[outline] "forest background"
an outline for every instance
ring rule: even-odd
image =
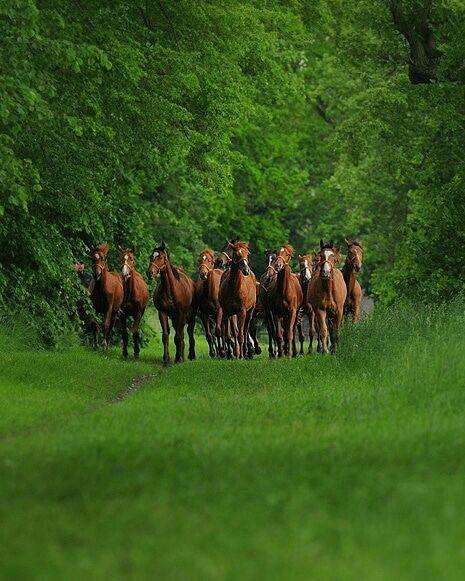
[[[227,236],[251,241],[254,268],[261,273],[264,249],[290,241],[301,254],[317,248],[320,236],[341,242],[346,236],[362,238],[365,249],[363,281],[365,292],[389,303],[403,298],[434,303],[446,301],[464,289],[465,271],[465,136],[465,3],[461,0],[210,0],[129,0],[5,0],[0,7],[0,307],[5,316],[22,315],[51,345],[74,324],[71,314],[79,291],[72,263],[87,259],[91,244],[101,242],[137,246],[139,271],[145,272],[149,253],[156,242],[167,241],[173,261],[194,274],[196,258],[202,247],[222,248]]]

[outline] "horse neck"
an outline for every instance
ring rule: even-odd
[[[347,287],[348,292],[352,291],[355,285],[356,280],[356,276],[355,271],[351,264],[346,260],[346,261],[342,270],[343,277]]]
[[[133,270],[131,274],[127,280],[125,281],[126,297],[130,297],[134,296],[135,286],[135,270]]]
[[[206,288],[208,296],[214,296],[215,292],[215,270],[213,269],[208,273],[206,283]]]
[[[290,266],[287,264],[277,273],[277,290],[281,296],[286,296],[288,292],[289,288],[289,282],[292,275]]]
[[[173,298],[177,296],[177,291],[179,283],[178,279],[175,276],[173,270],[173,265],[167,259],[167,264],[165,269],[160,273],[161,284],[163,289]]]
[[[232,263],[230,267],[229,272],[228,283],[230,288],[232,287],[236,288],[240,286],[244,276],[241,272],[239,268],[238,264]]]

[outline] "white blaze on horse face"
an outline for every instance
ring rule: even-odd
[[[152,256],[152,259],[155,259],[158,255],[159,257],[159,252],[155,251]]]
[[[96,254],[94,255],[96,259],[99,259],[99,254],[98,253],[94,253]]]
[[[307,259],[303,261],[305,274],[309,281],[311,278],[311,272],[308,265],[308,261]]]
[[[333,252],[329,250],[325,250],[324,253],[325,261],[322,269],[325,276],[329,276],[330,272],[331,272],[331,268],[328,262],[329,258],[333,255]]]

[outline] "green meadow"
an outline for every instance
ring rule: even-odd
[[[199,360],[163,369],[160,363],[161,350],[157,342],[144,351],[140,361],[122,361],[116,349],[107,356],[79,347],[67,347],[57,352],[37,351],[16,332],[2,330],[0,364],[0,511],[1,519],[0,572],[1,579],[393,579],[460,579],[465,565],[465,412],[464,303],[460,300],[446,307],[431,309],[403,306],[376,310],[371,318],[345,328],[338,356],[314,355],[272,362],[264,355],[252,361],[208,360],[201,340]]]

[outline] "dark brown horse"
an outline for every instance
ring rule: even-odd
[[[209,353],[212,358],[218,355],[223,355],[223,351],[221,341],[221,331],[217,323],[218,316],[221,316],[221,307],[219,301],[219,290],[220,282],[223,272],[222,268],[217,268],[218,263],[212,250],[206,249],[200,253],[198,260],[198,267],[199,279],[196,283],[196,297],[199,314],[203,324],[206,338],[209,348]]]
[[[303,307],[298,316],[298,326],[300,345],[300,354],[304,353],[303,344],[304,336],[303,334],[301,320],[305,316],[307,316],[309,324],[309,342],[308,353],[310,354],[312,351],[315,332],[314,314],[311,305],[307,302],[308,288],[314,268],[314,258],[313,254],[298,255],[299,271],[299,278],[303,294]]]
[[[277,274],[273,264],[277,254],[277,250],[265,250],[266,268],[264,273],[260,278],[260,288],[257,307],[262,314],[266,325],[268,336],[268,350],[270,358],[275,358],[277,354],[276,343],[276,329],[272,311],[271,310],[270,296],[269,289],[271,281],[275,279]]]
[[[360,271],[362,267],[363,250],[360,241],[349,241],[345,239],[347,247],[347,256],[342,271],[343,276],[347,289],[347,295],[344,307],[344,314],[351,314],[354,322],[360,320],[362,292],[361,286],[356,277],[356,273]]]
[[[127,317],[133,316],[133,325],[131,330],[133,338],[134,357],[138,358],[140,351],[140,337],[139,330],[141,320],[146,308],[149,298],[149,289],[144,279],[135,269],[134,248],[123,249],[120,245],[118,249],[121,255],[122,274],[124,282],[124,299],[120,315],[120,319],[122,331],[123,353],[124,358],[128,356],[128,342]]]
[[[346,286],[342,274],[337,268],[337,264],[340,258],[339,248],[334,246],[332,241],[326,244],[320,239],[320,246],[321,250],[316,259],[317,266],[308,288],[307,300],[313,309],[318,336],[319,350],[324,353],[328,353],[328,327],[331,344],[331,352],[336,353],[343,317],[344,305],[346,297]]]
[[[275,272],[276,276],[270,279],[268,287],[268,302],[275,326],[277,349],[279,358],[283,355],[290,357],[297,352],[293,349],[294,335],[294,331],[297,320],[298,312],[302,305],[303,301],[303,295],[298,277],[291,272],[290,261],[294,252],[293,248],[289,245],[284,245],[278,249],[276,257],[269,269]]]
[[[180,362],[184,360],[185,345],[184,340],[184,328],[186,324],[189,338],[189,352],[188,356],[190,360],[195,359],[195,344],[194,333],[196,309],[195,292],[195,284],[184,272],[171,264],[165,244],[160,245],[154,248],[150,260],[147,275],[151,280],[160,275],[160,284],[155,293],[153,301],[159,314],[159,318],[162,329],[162,337],[164,349],[163,361],[166,366],[170,363],[169,344],[169,319],[171,320],[175,333],[175,340],[176,352],[175,361]]]
[[[104,330],[104,350],[108,350],[109,341],[114,323],[123,302],[124,296],[123,280],[121,274],[109,271],[106,259],[110,248],[109,244],[102,244],[95,246],[92,250],[92,255],[94,284],[90,296],[93,305],[96,312],[104,315],[103,332]],[[96,344],[97,339],[94,334],[94,344]]]
[[[232,252],[229,270],[224,273],[220,281],[219,300],[222,311],[221,316],[222,332],[226,338],[228,357],[232,357],[232,339],[231,334],[234,330],[234,325],[230,324],[232,318],[237,316],[237,336],[234,349],[236,358],[242,358],[253,355],[248,346],[248,339],[249,327],[256,301],[257,292],[255,274],[251,271],[248,261],[250,251],[247,243],[239,241],[229,244]]]

